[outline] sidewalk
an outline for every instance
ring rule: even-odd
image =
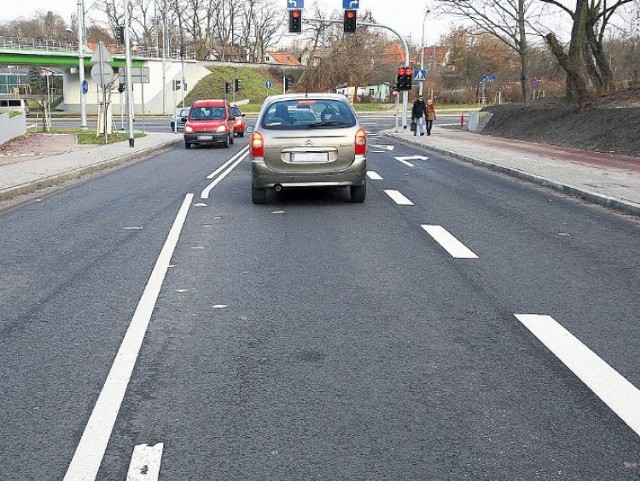
[[[30,138],[23,141],[21,145],[11,145],[0,151],[0,202],[20,195],[34,192],[38,189],[52,186],[102,170],[116,166],[166,148],[182,140],[182,136],[171,133],[147,133],[144,137],[136,138],[132,148],[126,141],[107,145],[81,146],[69,141],[69,136],[53,134],[36,139]]]
[[[408,144],[424,147],[425,149],[488,168],[569,194],[583,198],[591,202],[609,207],[631,215],[640,216],[640,158],[629,157],[500,138],[477,134],[460,129],[439,127],[434,125],[431,136],[415,136],[407,129],[403,131],[401,127],[384,131],[383,134]]]

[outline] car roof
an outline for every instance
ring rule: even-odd
[[[193,103],[192,107],[218,107],[223,106],[227,103],[225,100],[221,99],[203,99],[201,100],[197,100]]]

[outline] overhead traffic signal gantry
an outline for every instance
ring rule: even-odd
[[[357,28],[357,10],[353,9],[348,9],[344,11],[344,33],[355,33]]]
[[[298,9],[289,9],[289,33],[301,33],[302,27],[302,10]]]

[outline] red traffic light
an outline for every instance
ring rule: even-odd
[[[299,10],[292,10],[291,14],[293,18],[299,18],[301,13],[301,11]]]

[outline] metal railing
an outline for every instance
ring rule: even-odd
[[[10,37],[0,36],[0,48],[6,49],[37,51],[78,54],[79,46],[78,42],[57,40],[51,39],[40,39],[24,37]],[[132,50],[132,56],[148,58],[163,58],[163,49],[151,46],[143,46],[133,45]],[[112,54],[125,56],[124,46],[116,44],[110,44],[106,46]],[[180,60],[180,48],[168,49],[166,58]],[[86,54],[89,54],[97,48],[97,45],[89,42],[85,49]],[[195,51],[187,49],[185,59],[196,59]]]

